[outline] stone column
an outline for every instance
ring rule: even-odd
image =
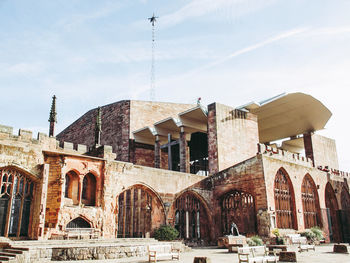
[[[180,172],[189,173],[190,171],[189,160],[189,156],[186,137],[186,133],[184,132],[184,128],[183,126],[181,127],[179,144],[180,158]]]
[[[161,152],[159,136],[157,134],[156,137],[154,149],[154,167],[156,168],[160,168],[161,162]]]
[[[216,113],[216,103],[215,103],[208,105],[208,156],[209,174],[213,174],[218,172],[219,170],[218,151],[217,138],[217,134]]]
[[[311,159],[313,163],[313,166],[315,166],[314,155],[313,151],[312,138],[312,134],[310,133],[305,133],[307,134],[303,134],[304,146],[305,151],[305,155],[306,157]]]

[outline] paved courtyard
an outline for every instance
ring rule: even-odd
[[[317,246],[315,251],[303,252],[301,253],[297,252],[297,262],[302,263],[320,263],[331,262],[350,263],[350,254],[339,254],[333,253],[333,245],[328,244],[328,245]],[[196,248],[189,252],[181,253],[180,260],[179,262],[184,263],[192,263],[195,256],[204,257],[209,257],[212,263],[234,263],[238,262],[238,258],[237,254],[232,254],[227,252],[227,249],[207,248]],[[144,263],[149,261],[146,257],[140,257],[142,258],[137,258],[105,260],[94,260],[93,263],[111,262],[118,263],[127,262]],[[160,260],[157,262],[164,263],[176,262],[178,261],[164,260]],[[289,246],[288,249],[290,251],[297,251],[297,246],[292,246],[294,247]],[[93,261],[89,261],[70,261],[76,263],[90,263]]]

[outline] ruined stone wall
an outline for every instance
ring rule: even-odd
[[[209,158],[214,160],[209,160],[211,168],[216,166],[211,163],[215,160],[217,160],[217,169],[212,168],[210,172],[220,171],[254,156],[256,153],[256,145],[259,141],[257,116],[246,112],[236,110],[231,107],[216,103],[215,106],[208,106],[208,129],[209,151]],[[212,145],[213,143],[217,145],[216,147]],[[216,111],[214,113],[210,111]],[[212,134],[213,132],[217,134]]]
[[[34,192],[34,196],[31,205],[31,214],[29,224],[28,234],[29,238],[35,239],[42,238],[44,226],[46,201],[46,190],[48,171],[44,164],[44,156],[41,149],[44,147],[48,149],[56,149],[57,143],[55,139],[47,137],[45,134],[39,133],[37,139],[33,139],[33,132],[20,129],[18,135],[13,135],[13,128],[11,127],[0,125],[0,168],[8,167],[8,168],[16,170],[28,177],[35,183]]]
[[[231,191],[236,190],[253,195],[255,202],[255,211],[257,218],[258,234],[262,236],[267,236],[270,229],[268,219],[266,215],[267,207],[266,187],[264,178],[264,174],[261,156],[255,156],[245,161],[235,165],[209,177],[208,177],[183,191],[192,191],[198,194],[203,202],[208,208],[208,217],[210,228],[210,239],[215,241],[219,237],[223,236],[222,229],[221,206],[221,201],[223,196]],[[181,194],[180,192],[177,196]]]
[[[310,159],[302,157],[297,154],[293,154],[285,151],[277,150],[273,150],[270,148],[262,146],[262,154],[266,185],[271,186],[272,187],[267,187],[267,193],[268,209],[270,217],[274,216],[275,207],[274,194],[274,182],[277,171],[282,168],[286,171],[292,183],[295,197],[295,203],[297,222],[297,230],[301,231],[305,229],[304,223],[302,197],[301,194],[303,180],[306,174],[309,174],[313,180],[316,186],[321,210],[322,229],[328,234],[328,220],[325,212],[326,208],[325,191],[327,183],[330,182],[336,193],[338,204],[340,204],[341,192],[347,179],[348,174],[346,173],[338,174],[328,173],[313,167],[313,163]]]

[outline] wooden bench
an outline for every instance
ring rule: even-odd
[[[92,228],[67,228],[64,235],[64,239],[68,239],[66,240],[73,239],[95,239],[99,238],[100,234],[100,231],[96,229]]]
[[[278,256],[274,255],[269,255],[269,250],[265,247],[267,246],[253,246],[251,247],[244,247],[238,248],[238,255],[239,263],[245,262],[248,263],[254,262],[252,263],[278,262]]]
[[[180,256],[180,251],[179,249],[175,249],[169,244],[160,244],[158,245],[149,245],[148,248],[149,258],[149,262],[157,262],[158,259],[163,258],[171,258],[171,260],[177,259],[178,261]]]

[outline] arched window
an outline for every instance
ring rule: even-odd
[[[83,179],[82,192],[82,203],[89,206],[95,206],[96,190],[96,180],[94,175],[90,173],[86,174]]]
[[[350,241],[350,196],[349,192],[346,187],[343,187],[341,194],[341,203],[342,209],[340,215],[341,213],[341,221],[343,238],[343,242],[349,243]]]
[[[274,194],[276,215],[277,227],[279,228],[292,229],[296,229],[295,201],[294,195],[294,191],[289,177],[287,173],[283,169],[279,169],[275,177],[274,188]]]
[[[66,174],[65,177],[65,197],[68,198],[69,198],[69,192],[70,178],[68,174]]]
[[[302,198],[303,210],[304,222],[305,228],[310,228],[316,226],[320,226],[320,209],[318,195],[315,183],[314,182],[310,175],[306,174],[303,180],[301,192]]]
[[[339,209],[338,204],[332,185],[328,182],[326,186],[325,193],[325,197],[327,212],[328,219],[329,235],[332,242],[340,242],[341,240],[340,230],[340,226],[337,213]]]
[[[69,171],[65,176],[65,197],[68,198],[72,199],[73,203],[73,205],[78,205],[79,203],[79,193],[80,195],[79,186],[79,177],[77,173],[73,171]]]
[[[28,236],[28,232],[31,210],[31,204],[33,200],[34,188],[34,183],[24,174],[12,168],[0,169],[0,190],[1,188],[0,197],[0,236],[14,236],[18,237],[23,236]]]
[[[256,234],[256,216],[254,199],[252,195],[248,193],[241,192],[241,191],[234,190],[227,193],[223,196],[221,201],[222,221],[222,228],[223,234],[230,234],[231,224],[234,223],[236,224],[240,233],[247,234]]]
[[[159,199],[151,190],[144,186],[140,185],[136,185],[119,194],[118,201],[118,237],[149,237],[153,229],[165,223],[165,215],[164,210]]]
[[[175,226],[179,232],[180,237],[186,239],[197,240],[203,237],[205,239],[209,239],[207,214],[204,207],[203,202],[196,196],[192,192],[187,192],[179,196],[175,201]],[[205,223],[202,221],[206,221]]]
[[[67,229],[72,228],[91,228],[91,224],[88,221],[81,217],[78,217],[69,222],[66,226]]]

